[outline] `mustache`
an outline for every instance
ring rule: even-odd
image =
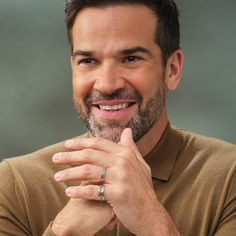
[[[142,97],[138,92],[134,90],[132,91],[128,91],[123,89],[119,89],[110,94],[104,94],[99,91],[94,91],[88,95],[85,99],[85,103],[89,106],[95,102],[97,102],[105,100],[107,101],[117,99],[131,100],[135,100],[139,103],[143,102],[142,101]]]

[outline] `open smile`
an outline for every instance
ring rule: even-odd
[[[98,108],[101,110],[108,111],[113,112],[111,111],[116,111],[125,109],[135,104],[134,102],[129,102],[131,103],[122,103],[114,105],[97,105],[97,109]]]
[[[137,106],[137,101],[118,101],[113,100],[109,101],[103,101],[97,102],[92,104],[92,109],[95,115],[100,118],[104,120],[121,120],[125,119],[131,115],[134,110],[136,110]]]
[[[94,102],[93,101],[92,106],[94,106],[101,110],[108,111],[113,111],[122,110],[127,108],[137,103],[137,101],[133,100],[127,100],[115,99],[113,100],[106,100]]]

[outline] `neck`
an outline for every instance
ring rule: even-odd
[[[137,145],[140,152],[143,157],[147,155],[156,145],[159,141],[161,137],[164,132],[168,122],[167,116],[166,109],[164,109],[160,117],[160,118],[148,132],[137,142]]]

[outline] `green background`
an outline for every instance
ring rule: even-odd
[[[78,120],[73,109],[72,100],[70,62],[70,55],[64,22],[64,0],[0,0],[0,146],[0,158],[4,158],[27,153],[42,147],[77,135],[84,131],[84,127]],[[236,98],[236,80],[235,76],[236,62],[235,56],[236,52],[236,13],[236,0],[177,0],[181,13],[181,45],[185,55],[185,63],[182,83],[177,92],[169,95],[168,101],[170,121],[178,127],[183,127],[206,135],[224,139],[235,144],[236,136],[236,128],[235,124],[236,116],[235,102]]]

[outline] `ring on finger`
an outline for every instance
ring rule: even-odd
[[[105,196],[105,186],[103,185],[99,185],[98,191],[97,194],[100,201],[106,201]]]

